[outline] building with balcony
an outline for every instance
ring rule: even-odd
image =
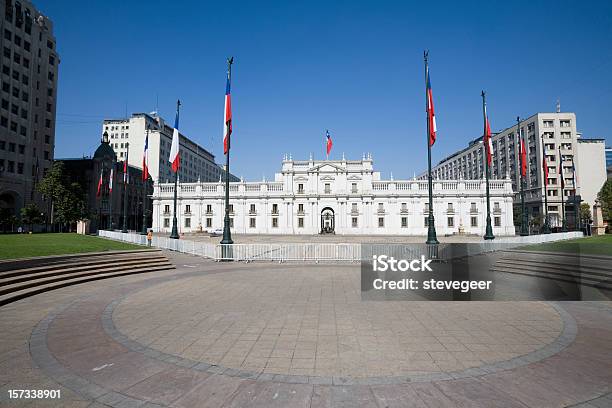
[[[493,145],[491,175],[491,180],[502,180],[507,178],[511,180],[515,204],[520,203],[520,137],[524,137],[527,161],[525,196],[526,207],[531,218],[541,218],[544,214],[544,194],[547,194],[549,217],[552,227],[561,226],[562,200],[565,204],[566,218],[572,228],[575,224],[576,211],[580,202],[586,202],[593,206],[597,193],[606,180],[604,145],[601,139],[583,139],[577,129],[575,113],[557,113],[537,113],[492,136]],[[482,136],[471,141],[467,147],[441,160],[432,170],[433,177],[437,180],[484,179],[484,148]],[[546,189],[543,180],[543,159],[548,169],[548,181]],[[417,178],[427,180],[427,173],[423,173]],[[561,176],[564,183],[564,190],[561,189]]]
[[[281,170],[272,181],[250,182],[230,182],[230,223],[233,234],[296,234],[311,235],[325,233],[352,235],[426,235],[429,211],[427,182],[422,180],[381,180],[380,173],[374,170],[372,157],[368,155],[359,160],[294,160],[287,156],[283,160]],[[485,183],[481,180],[434,181],[434,216],[438,235],[456,234],[461,231],[469,234],[484,235],[486,220]],[[179,183],[177,209],[179,231],[185,233],[222,228],[225,214],[225,183]],[[496,235],[514,235],[512,200],[513,196],[510,179],[492,181],[490,185],[493,230]],[[171,232],[174,187],[173,183],[158,183],[154,185],[153,204],[153,231],[167,233]]]

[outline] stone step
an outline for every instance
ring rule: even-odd
[[[51,277],[58,277],[63,275],[81,272],[111,270],[118,267],[138,267],[142,265],[146,265],[160,263],[168,263],[167,258],[160,256],[125,260],[109,259],[93,262],[87,262],[86,265],[73,266],[73,263],[67,264],[66,263],[53,265],[48,268],[41,267],[18,270],[4,274],[0,274],[0,293],[3,288],[1,287],[28,281]]]
[[[528,261],[520,259],[506,259],[502,258],[495,263],[495,265],[532,270],[536,270],[542,272],[547,272],[570,275],[571,276],[579,276],[597,279],[606,278],[612,278],[612,269],[597,267],[593,267],[581,265],[575,265],[559,264],[551,262],[546,262]]]
[[[119,257],[126,256],[146,256],[152,253],[161,253],[160,249],[154,248],[156,249],[138,249],[132,250],[110,251],[84,253],[65,255],[58,255],[35,257],[24,259],[14,259],[0,260],[0,272],[9,271],[16,269],[29,268],[40,266],[46,266],[58,263],[67,262],[81,262],[83,258],[94,260],[97,259],[103,259],[109,256]]]
[[[119,262],[126,263],[137,263],[146,260],[163,260],[167,259],[161,253],[149,254],[143,255],[136,255],[132,254],[123,256],[115,256],[97,257],[93,259],[83,259],[79,258],[72,262],[66,261],[54,263],[47,265],[16,269],[0,272],[0,281],[10,278],[19,276],[63,270],[84,270],[88,268],[93,268],[106,265]]]
[[[169,267],[175,267],[167,260],[162,260],[149,263],[143,263],[137,266],[130,264],[131,265],[114,264],[104,268],[74,272],[68,272],[64,274],[54,275],[46,277],[35,277],[27,281],[0,286],[0,295],[33,287],[75,278],[100,274],[118,272],[133,269],[137,269],[141,270],[148,267],[160,266]]]
[[[612,279],[596,279],[579,276],[573,276],[561,273],[535,271],[516,266],[515,267],[505,266],[493,266],[490,271],[501,273],[507,273],[526,276],[548,279],[568,283],[572,283],[596,288],[605,290],[612,291]]]
[[[92,281],[136,274],[173,269],[176,268],[171,264],[164,264],[157,266],[152,266],[144,268],[134,268],[123,271],[109,273],[91,274],[70,279],[61,280],[56,282],[52,282],[24,289],[11,292],[0,296],[0,306],[34,295],[72,285],[90,282]]]

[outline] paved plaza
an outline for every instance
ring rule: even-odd
[[[33,296],[0,308],[0,406],[113,407],[450,407],[612,407],[612,304],[608,302],[459,302],[361,301],[359,265],[293,265],[262,263],[218,263],[176,253],[166,253],[178,269],[91,282]],[[38,389],[61,390],[61,400],[8,400],[8,389]]]

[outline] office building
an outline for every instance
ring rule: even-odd
[[[18,216],[21,208],[33,201],[46,211],[46,206],[36,188],[45,173],[53,163],[54,155],[56,119],[56,103],[59,57],[51,20],[36,9],[32,3],[26,0],[17,1],[3,0],[0,4],[0,47],[2,51],[0,79],[1,84],[0,95],[0,207]]]
[[[149,131],[149,171],[153,179],[157,182],[174,181],[174,176],[168,159],[174,128],[170,126],[158,114],[135,113],[128,119],[107,119],[103,121],[102,132],[109,133],[109,142],[117,154],[117,160],[123,160],[127,153],[129,143],[129,155],[128,160],[131,165],[142,169],[144,143],[147,127]],[[181,163],[179,171],[179,180],[183,182],[194,182],[199,181],[212,182],[224,177],[224,169],[215,163],[215,156],[207,150],[180,133],[180,151]],[[230,174],[230,181],[238,181],[238,178]]]

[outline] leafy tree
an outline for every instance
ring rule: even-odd
[[[602,206],[603,218],[608,221],[612,220],[612,179],[607,179],[607,180],[602,187],[598,194],[598,199]]]
[[[11,210],[7,208],[0,208],[0,225],[2,228],[2,232],[7,232],[8,227],[12,225],[12,220],[11,218],[13,215]]]
[[[64,172],[64,166],[62,162],[55,162],[50,170],[40,183],[38,188],[41,193],[50,198],[52,205],[52,216],[54,221],[69,226],[79,220],[87,216],[86,209],[84,192],[78,183],[70,183]]]
[[[40,209],[35,203],[31,203],[21,209],[21,214],[22,222],[30,226],[30,231],[33,231],[33,225],[43,222],[44,218],[42,213]]]
[[[590,205],[587,203],[582,203],[581,202],[579,211],[580,215],[580,220],[585,224],[589,222],[592,218]]]
[[[64,187],[64,193],[57,201],[55,205],[57,221],[61,223],[69,226],[73,224],[87,216],[85,205],[85,196],[79,183],[72,183]]]

